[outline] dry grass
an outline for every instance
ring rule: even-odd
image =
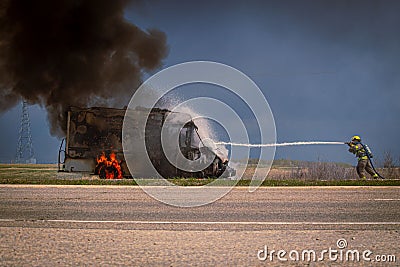
[[[300,180],[316,181],[320,180],[322,181],[339,180],[353,180],[358,178],[355,167],[349,167],[343,164],[324,162],[302,162],[299,166],[285,167],[272,167],[270,171],[265,167],[258,167],[255,178],[261,179],[265,177],[270,180],[293,180],[291,179]],[[378,171],[381,175],[388,179],[400,179],[400,168],[392,167],[390,168],[379,168]],[[255,172],[255,165],[249,165],[244,171],[243,179],[252,179]],[[243,172],[243,166],[237,168],[239,173]]]
[[[57,174],[57,165],[53,164],[0,164],[0,182],[5,183],[9,182],[11,183],[20,181],[22,183],[30,181],[40,181],[49,179],[53,179]]]
[[[337,165],[330,163],[308,163],[303,166],[293,167],[274,167],[268,174],[268,169],[264,167],[259,168],[257,174],[257,178],[264,179],[267,175],[267,179],[263,182],[262,186],[304,186],[317,185],[321,186],[328,185],[371,185],[400,186],[399,175],[396,180],[380,180],[362,181],[358,179],[353,168],[346,167],[342,165]],[[0,184],[49,184],[72,185],[136,185],[135,179],[107,180],[99,179],[98,176],[92,176],[87,174],[71,173],[57,173],[57,165],[41,164],[30,165],[22,164],[0,164]],[[244,172],[242,180],[237,181],[226,179],[212,179],[182,178],[168,179],[172,183],[183,186],[199,186],[214,182],[215,185],[226,186],[235,185],[248,186],[255,170],[254,165],[250,165]],[[391,173],[398,173],[400,169],[396,168]],[[239,168],[238,173],[241,173]]]

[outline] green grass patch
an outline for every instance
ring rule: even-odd
[[[272,187],[277,186],[400,186],[400,180],[322,180],[324,181],[318,180],[275,180],[265,179],[261,185],[262,186]],[[251,180],[241,180],[237,181],[224,179],[208,179],[188,178],[190,179],[182,178],[170,179],[169,181],[177,185],[182,186],[200,186],[208,184],[212,182],[216,186],[231,186],[236,184],[236,186],[246,186],[246,187],[250,185]]]
[[[106,180],[100,179],[96,180],[90,179],[68,180],[58,179],[43,179],[39,180],[27,179],[1,179],[0,184],[22,184],[45,185],[106,185],[133,186],[137,185],[135,180],[131,179],[113,180]]]
[[[364,180],[270,180],[266,179],[262,184],[262,186],[271,186],[269,187],[278,186],[400,186],[400,180],[368,180],[362,181]],[[238,186],[248,186],[251,182],[248,180],[242,180],[238,182]]]
[[[0,164],[0,184],[32,184],[55,185],[115,185],[134,186],[138,183],[133,179],[109,180],[100,179],[96,176],[92,176],[74,173],[57,173],[57,165],[34,165]],[[281,179],[277,180],[267,179],[262,184],[262,186],[272,187],[277,186],[400,186],[400,179],[392,180],[338,180],[340,179],[324,180],[296,179]],[[206,178],[202,179],[198,178],[173,178],[167,180],[175,185],[184,186],[202,186],[208,184],[215,186],[230,186],[234,185],[241,186],[250,186],[250,180],[237,180]],[[154,179],[142,179],[140,184],[157,185],[162,185],[163,183],[156,184]]]

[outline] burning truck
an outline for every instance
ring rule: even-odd
[[[80,172],[96,174],[101,178],[112,179],[119,179],[125,177],[146,177],[146,171],[139,162],[143,155],[136,155],[138,160],[134,162],[130,172],[124,157],[122,142],[122,129],[126,109],[107,108],[99,107],[85,108],[71,107],[67,114],[67,132],[65,140],[65,150],[62,143],[59,151],[59,170],[67,172]],[[146,119],[143,114],[148,114],[146,125],[145,136],[135,137],[144,141],[149,158],[152,164],[159,174],[166,178],[175,177],[207,177],[234,176],[236,171],[228,166],[227,152],[205,146],[198,132],[198,128],[189,114],[170,111],[166,109],[152,108],[154,109],[137,108],[133,113],[135,118]],[[181,153],[187,159],[193,161],[200,158],[205,150],[211,159],[211,164],[200,171],[194,172],[180,169],[171,164],[164,153],[161,143],[161,132],[167,116],[178,118],[187,122],[175,130],[179,130],[179,146],[176,153]]]

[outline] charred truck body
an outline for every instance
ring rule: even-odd
[[[124,158],[122,143],[122,129],[126,109],[102,108],[98,107],[88,108],[81,108],[71,107],[68,112],[65,150],[60,149],[59,153],[64,152],[64,162],[62,162],[62,171],[71,172],[81,172],[98,174],[102,178],[112,179],[126,177],[145,177],[146,171],[142,167],[139,160],[131,166],[132,173],[130,173]],[[164,109],[155,108],[144,112],[140,109],[134,111],[134,116],[139,118],[145,114],[149,114],[146,124],[145,138],[146,149],[152,164],[159,174],[166,178],[171,177],[214,177],[234,175],[234,170],[228,167],[227,155],[219,151],[212,151],[204,145],[197,131],[197,127],[188,114],[174,112]],[[161,143],[161,132],[166,116],[174,116],[187,121],[179,130],[179,147],[177,150],[188,160],[197,160],[206,148],[213,158],[211,164],[202,170],[194,172],[179,169],[169,162],[163,151]],[[138,159],[144,155],[137,155]]]

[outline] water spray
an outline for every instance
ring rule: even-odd
[[[235,146],[250,147],[254,148],[269,147],[279,147],[288,146],[309,145],[339,145],[348,144],[347,142],[331,141],[303,141],[299,142],[287,142],[281,143],[259,144],[248,144],[244,143],[222,142],[216,142],[213,144],[218,145],[228,145]],[[375,172],[380,178],[385,179],[382,175],[377,172],[372,161],[371,155],[367,152],[366,154],[371,165],[371,166]],[[365,151],[369,150],[364,144],[360,143],[363,147]]]
[[[344,142],[330,141],[308,141],[310,142],[304,141],[306,142],[288,142],[280,143],[260,144],[250,144],[242,143],[222,142],[215,142],[216,145],[229,145],[233,146],[252,147],[278,147],[289,146],[308,145],[341,145],[345,144]]]

